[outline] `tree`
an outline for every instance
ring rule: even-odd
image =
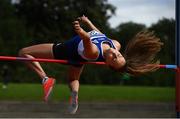
[[[164,44],[162,47],[162,49],[158,55],[158,59],[160,59],[162,65],[163,64],[175,64],[175,20],[173,19],[161,18],[157,23],[152,25],[149,29],[154,31],[155,33],[161,40]],[[160,69],[162,70],[159,70],[151,76],[153,78],[156,85],[169,85],[173,86],[175,82],[175,72],[173,71],[167,70],[169,69],[164,70]],[[155,80],[158,79],[160,80]]]
[[[12,5],[10,0],[1,0],[0,3],[0,35],[0,40],[2,47],[0,47],[1,51],[1,54],[8,55],[6,54],[12,55],[17,54],[17,49],[20,47],[22,42],[18,42],[18,41],[23,39],[25,35],[25,31],[23,26],[21,22],[19,21],[14,13],[15,13],[15,9],[13,5]],[[9,47],[4,47],[4,46],[8,46]]]
[[[1,55],[7,55],[11,56],[12,55],[16,55],[18,54],[18,50],[22,47],[22,44],[26,44],[23,42],[26,42],[25,31],[23,23],[16,17],[15,12],[16,10],[14,6],[12,5],[11,0],[1,0],[0,3],[0,49]],[[14,75],[13,74],[18,74],[19,73],[16,69],[18,65],[15,64],[17,63],[12,62],[8,62],[2,61],[4,62],[0,62],[0,65],[3,66],[4,64],[8,65],[13,72],[12,76],[13,75],[14,78],[19,77],[17,76],[19,75]],[[14,81],[16,80],[11,80]],[[20,67],[19,69],[21,69]]]
[[[120,42],[122,46],[122,50],[124,51],[125,47],[130,40],[140,31],[146,28],[147,27],[143,24],[139,24],[131,22],[126,22],[128,23],[123,23],[119,25],[116,29],[116,36],[118,40],[119,38],[119,42]]]
[[[108,10],[112,13],[114,13],[115,8],[111,5],[107,3],[107,0],[95,0],[91,1],[77,0],[65,0],[54,0],[56,1],[48,0],[33,0],[29,1],[25,0],[21,0],[18,4],[16,4],[17,11],[17,15],[24,21],[25,21],[27,29],[28,29],[29,36],[34,38],[36,39],[35,43],[38,42],[47,42],[52,41],[52,42],[60,40],[66,40],[72,37],[73,33],[74,34],[72,26],[72,22],[75,18],[84,14],[88,16],[92,21],[94,23],[102,30],[109,29],[109,25],[107,21],[107,19],[109,19],[111,15],[107,14]]]
[[[161,40],[164,44],[162,48],[163,48],[160,55],[161,61],[162,63],[167,64],[175,64],[175,21],[176,20],[172,19],[162,18],[164,19],[160,19],[157,23],[158,24],[153,24],[149,29],[154,31],[156,34]]]

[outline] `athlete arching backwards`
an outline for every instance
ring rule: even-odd
[[[68,76],[70,90],[71,92],[69,109],[69,113],[75,114],[78,108],[78,100],[79,82],[80,76],[83,70],[84,65],[75,64],[72,62],[89,61],[104,61],[108,67],[117,71],[123,72],[127,72],[132,75],[137,75],[148,72],[153,71],[159,68],[154,64],[159,64],[159,62],[154,60],[156,54],[160,51],[162,43],[161,44],[160,39],[155,36],[152,32],[144,31],[138,33],[128,44],[123,54],[120,52],[121,46],[119,42],[115,40],[109,38],[95,27],[92,23],[87,17],[83,15],[82,17],[78,17],[73,23],[74,29],[77,34],[78,35],[65,42],[56,43],[56,44],[51,43],[47,44],[40,44],[24,48],[19,51],[19,56],[29,58],[37,58],[60,59],[64,59],[70,61],[69,65]],[[37,73],[42,80],[43,87],[44,93],[44,100],[47,101],[55,83],[55,79],[48,76],[43,69],[39,63],[40,62],[25,62],[27,65],[29,67]],[[88,26],[91,30],[90,32],[86,32],[79,24],[84,24]]]

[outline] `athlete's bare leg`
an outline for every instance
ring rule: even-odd
[[[53,44],[38,44],[40,45],[36,45],[24,48],[19,51],[19,56],[29,58],[45,58],[52,59],[54,58],[52,48]],[[46,74],[45,72],[42,68],[39,62],[25,62],[28,66],[29,67],[39,75],[42,80],[45,76],[46,78]]]
[[[68,108],[69,113],[71,114],[75,114],[78,108],[78,98],[79,86],[79,82],[80,76],[83,70],[83,67],[85,66],[77,67],[71,66],[69,67],[68,76],[69,86],[71,91],[70,104]]]
[[[68,72],[68,78],[70,90],[73,91],[78,92],[79,90],[79,82],[80,76],[83,70],[83,67],[85,66],[78,67],[70,66]]]

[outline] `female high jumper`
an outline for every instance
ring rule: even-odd
[[[118,41],[109,38],[95,27],[91,21],[87,17],[83,15],[82,17],[78,17],[73,23],[74,29],[77,34],[78,35],[69,40],[64,42],[54,43],[41,44],[28,47],[24,48],[19,51],[19,56],[29,58],[42,58],[67,60],[69,61],[68,80],[71,93],[70,97],[69,114],[75,114],[78,108],[78,102],[79,82],[80,76],[83,70],[84,65],[80,64],[75,64],[72,62],[91,61],[103,61],[109,67],[114,70],[121,72],[126,72],[132,75],[137,75],[145,73],[154,71],[158,69],[157,65],[160,63],[157,61],[155,59],[156,54],[160,51],[162,43],[161,44],[160,39],[155,36],[152,32],[144,31],[138,33],[127,45],[125,49],[124,53],[120,53],[121,45]],[[24,62],[34,71],[35,71],[42,80],[43,87],[44,93],[44,100],[47,101],[55,83],[55,79],[48,76],[45,72],[41,66],[39,62]],[[83,24],[90,28],[90,32],[86,32],[79,24]]]

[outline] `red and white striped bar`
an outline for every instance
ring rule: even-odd
[[[65,64],[69,64],[70,62],[67,60],[62,60],[50,59],[36,58],[30,58],[20,57],[6,56],[0,56],[0,60],[3,61],[27,61],[34,62],[32,61],[42,62],[57,63]],[[105,65],[105,62],[73,62],[76,64],[92,64],[101,65]],[[178,67],[175,65],[162,65],[162,64],[158,66],[161,68],[171,69],[175,69]],[[72,61],[71,63],[73,63]]]
[[[0,60],[3,61],[27,61],[34,62],[32,61],[43,62],[56,63],[67,64],[71,63],[78,64],[94,64],[101,65],[105,65],[105,63],[103,62],[73,62],[66,60],[62,60],[50,59],[36,58],[30,58],[20,57],[6,56],[0,56]]]
[[[173,69],[177,69],[177,65],[159,65],[160,68]]]

